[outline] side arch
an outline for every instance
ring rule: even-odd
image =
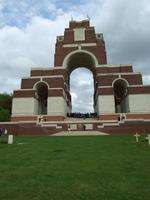
[[[127,85],[127,87],[129,87],[129,83],[126,79],[122,78],[119,78],[115,79],[112,83],[112,87],[113,87],[115,82],[121,80],[125,81]]]
[[[122,78],[117,78],[119,79],[115,79],[112,84],[113,88],[114,95],[115,107],[115,112],[118,113],[128,113],[129,111],[129,104],[128,89],[129,85],[128,81]]]
[[[49,87],[48,83],[42,80],[43,81],[40,81],[36,82],[33,86],[34,91],[35,90],[38,84],[42,84],[42,83],[46,84],[48,89],[49,89]]]
[[[35,108],[36,114],[41,115],[46,115],[47,113],[48,96],[48,84],[44,81],[40,81],[36,83],[33,88],[35,89]]]

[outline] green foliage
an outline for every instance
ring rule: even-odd
[[[4,93],[5,94],[0,94],[0,120],[1,122],[10,121],[11,112],[12,104],[12,95],[11,95]]]
[[[12,95],[11,95],[4,93],[5,94],[0,94],[0,106],[1,108],[9,110],[9,113],[11,113],[12,103]]]
[[[15,137],[13,145],[8,145],[0,144],[0,199],[3,200],[102,200],[150,200],[150,167],[150,148],[147,142],[136,144],[134,136],[93,136],[51,137],[47,136],[31,137]]]
[[[9,110],[5,109],[0,107],[0,122],[3,122],[10,121],[10,114]]]

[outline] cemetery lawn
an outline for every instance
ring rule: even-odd
[[[141,140],[140,144],[136,144],[134,136],[87,136],[57,137],[41,136],[35,137],[29,136],[27,137],[19,136],[14,138],[14,145],[8,145],[0,143],[0,200],[150,200],[150,147],[148,147],[148,143]]]

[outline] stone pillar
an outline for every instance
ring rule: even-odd
[[[12,105],[12,115],[34,115],[35,113],[35,102],[36,100],[32,97],[25,97],[23,98],[13,98]]]
[[[50,116],[61,116],[66,117],[67,113],[67,104],[65,99],[63,98],[65,97],[59,96],[51,96],[49,97],[48,98],[48,107],[47,114]]]
[[[115,113],[115,105],[114,96],[112,95],[98,95],[97,105],[98,115],[105,114],[110,114]]]
[[[150,94],[130,94],[129,97],[129,108],[131,113],[139,113],[146,112],[144,113],[150,112]]]

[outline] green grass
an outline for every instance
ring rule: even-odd
[[[0,200],[80,200],[150,200],[150,148],[147,143],[143,142],[136,144],[134,136],[112,136],[62,137],[48,137],[16,137],[14,145],[8,145],[0,143]]]

